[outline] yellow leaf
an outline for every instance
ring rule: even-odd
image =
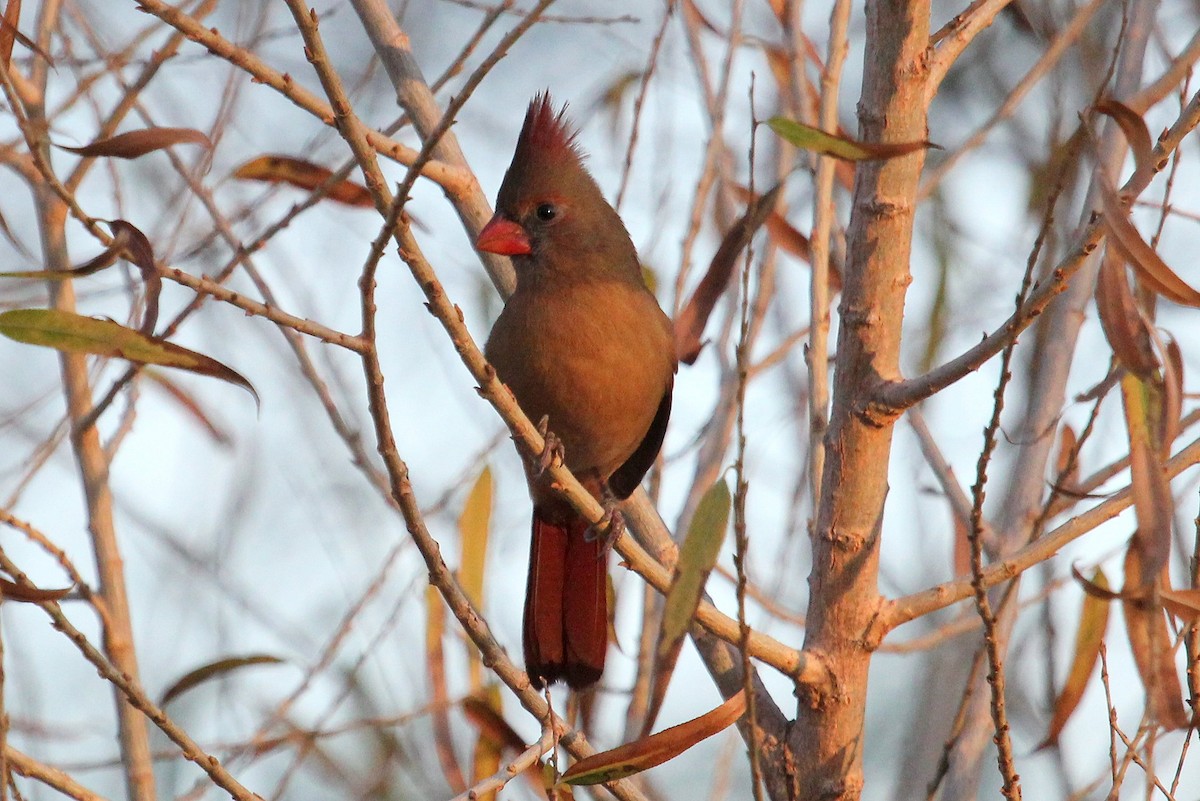
[[[1086,592],[1081,612],[1072,664],[1056,702],[1048,733],[1040,748],[1055,744],[1063,728],[1081,699],[1094,669],[1107,627],[1110,607],[1109,602]],[[1090,582],[1095,586],[1105,590],[1109,587],[1107,576],[1098,567]]]

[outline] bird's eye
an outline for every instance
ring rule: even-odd
[[[538,219],[544,222],[548,222],[552,220],[557,216],[558,210],[553,204],[547,203],[543,203],[536,208],[535,213]]]

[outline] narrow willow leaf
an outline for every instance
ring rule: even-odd
[[[1123,253],[1119,247],[1107,247],[1097,278],[1095,297],[1098,314],[1103,332],[1119,363],[1129,371],[1141,377],[1147,377],[1156,373],[1159,367],[1158,359],[1154,352],[1148,324],[1140,312],[1127,280]]]
[[[446,781],[453,792],[461,794],[467,786],[455,752],[449,718],[450,705],[446,679],[443,641],[445,629],[445,609],[441,594],[432,584],[426,587],[426,675],[429,679],[431,698],[431,722],[433,730],[435,750]]]
[[[1110,608],[1109,602],[1089,594],[1085,594],[1075,641],[1073,660],[1065,682],[1056,700],[1048,733],[1040,748],[1056,744],[1063,728],[1079,704],[1095,667],[1107,627]],[[1091,579],[1091,585],[1107,590],[1109,583],[1103,571],[1097,568]]]
[[[1125,592],[1148,592],[1167,564],[1170,554],[1172,513],[1174,504],[1165,470],[1165,453],[1162,442],[1163,385],[1156,380],[1144,381],[1131,374],[1126,374],[1121,381],[1122,396],[1130,446],[1131,489],[1138,527],[1131,542],[1130,552],[1135,549],[1139,551],[1138,572],[1144,584],[1130,585],[1128,570],[1126,574]]]
[[[332,178],[333,172],[326,168],[303,160],[281,155],[264,155],[240,165],[231,175],[235,178],[273,183],[284,183],[311,191],[319,188]],[[337,202],[360,208],[374,208],[374,200],[366,187],[347,179],[334,184],[327,190],[326,197]]]
[[[777,135],[797,147],[848,161],[865,161],[891,159],[929,148],[940,148],[931,142],[925,141],[898,143],[869,143],[842,136],[838,136],[787,118],[777,116],[768,120],[767,124]]]
[[[36,603],[61,600],[69,595],[74,587],[69,587],[61,589],[44,589],[24,584],[19,584],[0,577],[0,600]]]
[[[476,783],[498,772],[500,767],[504,743],[490,735],[488,731],[480,729],[475,745],[472,763],[472,782]],[[493,684],[473,697],[498,718],[501,704],[499,687]],[[498,789],[474,796],[481,801],[496,801]]]
[[[485,569],[492,507],[493,483],[490,468],[485,467],[476,480],[469,493],[458,523],[461,545],[461,558],[459,574],[460,583],[477,610],[483,611]],[[482,667],[477,652],[472,648],[469,668],[471,690],[478,690],[482,685]]]
[[[679,755],[696,744],[728,727],[743,715],[747,705],[745,691],[741,690],[716,708],[702,716],[611,750],[595,754],[576,763],[561,778],[569,785],[592,785],[623,778],[659,765]]]
[[[139,331],[147,336],[152,336],[157,322],[162,284],[161,276],[156,267],[153,249],[148,239],[138,228],[127,221],[119,219],[108,222],[114,234],[113,247],[126,254],[133,264],[139,268],[145,290],[143,319]]]
[[[702,347],[702,336],[711,312],[729,284],[738,256],[748,244],[756,231],[763,225],[774,206],[782,189],[782,184],[778,184],[751,204],[745,214],[726,233],[703,278],[676,318],[675,323],[676,351],[679,362],[693,364]]]
[[[7,0],[3,15],[3,23],[0,23],[0,60],[7,69],[11,64],[11,59],[14,43],[19,33],[17,26],[19,22],[21,8],[22,4],[21,0]]]
[[[1161,724],[1169,729],[1186,728],[1190,723],[1190,717],[1183,705],[1183,694],[1175,664],[1175,655],[1163,610],[1147,600],[1127,600],[1121,604],[1127,633],[1136,666],[1146,692],[1151,715]],[[1140,542],[1136,536],[1131,541],[1125,560],[1125,587],[1141,587],[1154,583],[1161,570],[1147,576],[1147,565]]]
[[[1153,169],[1153,143],[1148,129],[1142,116],[1121,102],[1109,98],[1102,101],[1095,106],[1096,111],[1113,119],[1121,129],[1129,145],[1135,160],[1135,169],[1141,172]]]
[[[1127,599],[1124,593],[1111,590],[1106,578],[1102,586],[1087,578],[1072,564],[1071,571],[1073,576],[1087,595],[1102,601],[1119,601]]]
[[[1173,338],[1166,343],[1163,375],[1164,393],[1162,417],[1162,449],[1164,456],[1168,456],[1172,445],[1179,434],[1182,411],[1182,403],[1184,392],[1184,365],[1180,347]]]
[[[9,0],[6,6],[4,15],[0,17],[0,63],[11,66],[11,57],[14,44],[18,42],[44,60],[52,67],[56,66],[54,60],[34,41],[20,32],[17,26],[22,5],[21,0]]]
[[[86,157],[109,157],[133,159],[154,151],[180,144],[198,144],[208,149],[213,147],[211,140],[203,132],[189,128],[153,127],[120,134],[79,147],[56,145],[61,149]]]
[[[1113,188],[1101,182],[1100,193],[1103,205],[1105,224],[1110,234],[1112,243],[1121,249],[1126,259],[1146,285],[1167,299],[1184,306],[1200,307],[1200,293],[1185,282],[1167,265],[1141,236],[1130,219],[1127,211]]]
[[[148,368],[142,373],[171,398],[194,420],[199,423],[202,427],[217,444],[223,447],[232,446],[233,438],[215,423],[211,416],[203,407],[197,398],[174,382],[160,371]]]
[[[671,585],[666,597],[661,627],[656,646],[652,685],[642,735],[646,736],[652,728],[663,701],[684,640],[691,625],[709,574],[717,561],[727,528],[731,504],[730,492],[725,480],[719,480],[704,495],[698,505],[679,555]]]
[[[282,664],[284,660],[278,657],[266,654],[255,654],[244,656],[223,658],[203,665],[187,673],[175,682],[163,693],[159,705],[164,706],[181,695],[210,680],[250,666]]]
[[[52,309],[16,309],[0,313],[0,334],[19,342],[50,347],[64,352],[83,353],[119,357],[138,364],[151,364],[176,368],[220,379],[246,389],[259,403],[258,393],[245,378],[219,361],[164,340],[151,337],[107,319],[98,319]]]
[[[1078,488],[1080,468],[1079,447],[1077,434],[1069,424],[1064,424],[1060,432],[1056,469],[1056,490],[1063,492],[1076,492]]]
[[[463,713],[479,732],[505,749],[518,752],[524,750],[525,744],[521,737],[503,717],[500,708],[495,702],[493,689],[474,693],[463,700]]]
[[[1187,624],[1192,625],[1200,621],[1200,589],[1195,588],[1187,589],[1173,589],[1165,588],[1160,590],[1159,597],[1165,610]]]

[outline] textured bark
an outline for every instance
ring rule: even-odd
[[[860,164],[857,170],[837,352],[837,362],[822,492],[812,546],[813,557],[805,648],[826,658],[836,679],[832,692],[804,694],[791,742],[797,765],[799,799],[856,799],[861,796],[866,690],[870,657],[880,637],[877,579],[880,534],[888,485],[887,474],[895,417],[873,404],[873,395],[882,382],[899,378],[898,360],[905,293],[911,281],[909,262],[913,216],[923,153],[916,153],[896,160]],[[927,76],[928,4],[884,1],[868,3],[864,83],[859,109],[861,133],[867,141],[901,142],[926,139],[925,81]]]

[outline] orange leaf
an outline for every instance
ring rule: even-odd
[[[211,140],[203,133],[194,129],[184,128],[153,127],[117,135],[110,138],[98,140],[81,147],[56,145],[61,149],[86,157],[109,157],[133,159],[154,151],[180,144],[189,143],[199,144],[210,150],[213,146]]]
[[[746,691],[742,690],[706,714],[653,735],[586,758],[573,765],[562,777],[565,783],[573,785],[591,785],[620,779],[643,771],[668,761],[703,740],[721,731],[740,718],[746,709]]]
[[[242,164],[231,174],[236,178],[274,183],[286,183],[296,187],[312,191],[324,186],[333,176],[333,172],[324,167],[303,160],[280,155],[265,155]],[[328,187],[325,197],[348,205],[363,208],[374,208],[374,202],[370,193],[365,187],[350,180],[342,180]]]

